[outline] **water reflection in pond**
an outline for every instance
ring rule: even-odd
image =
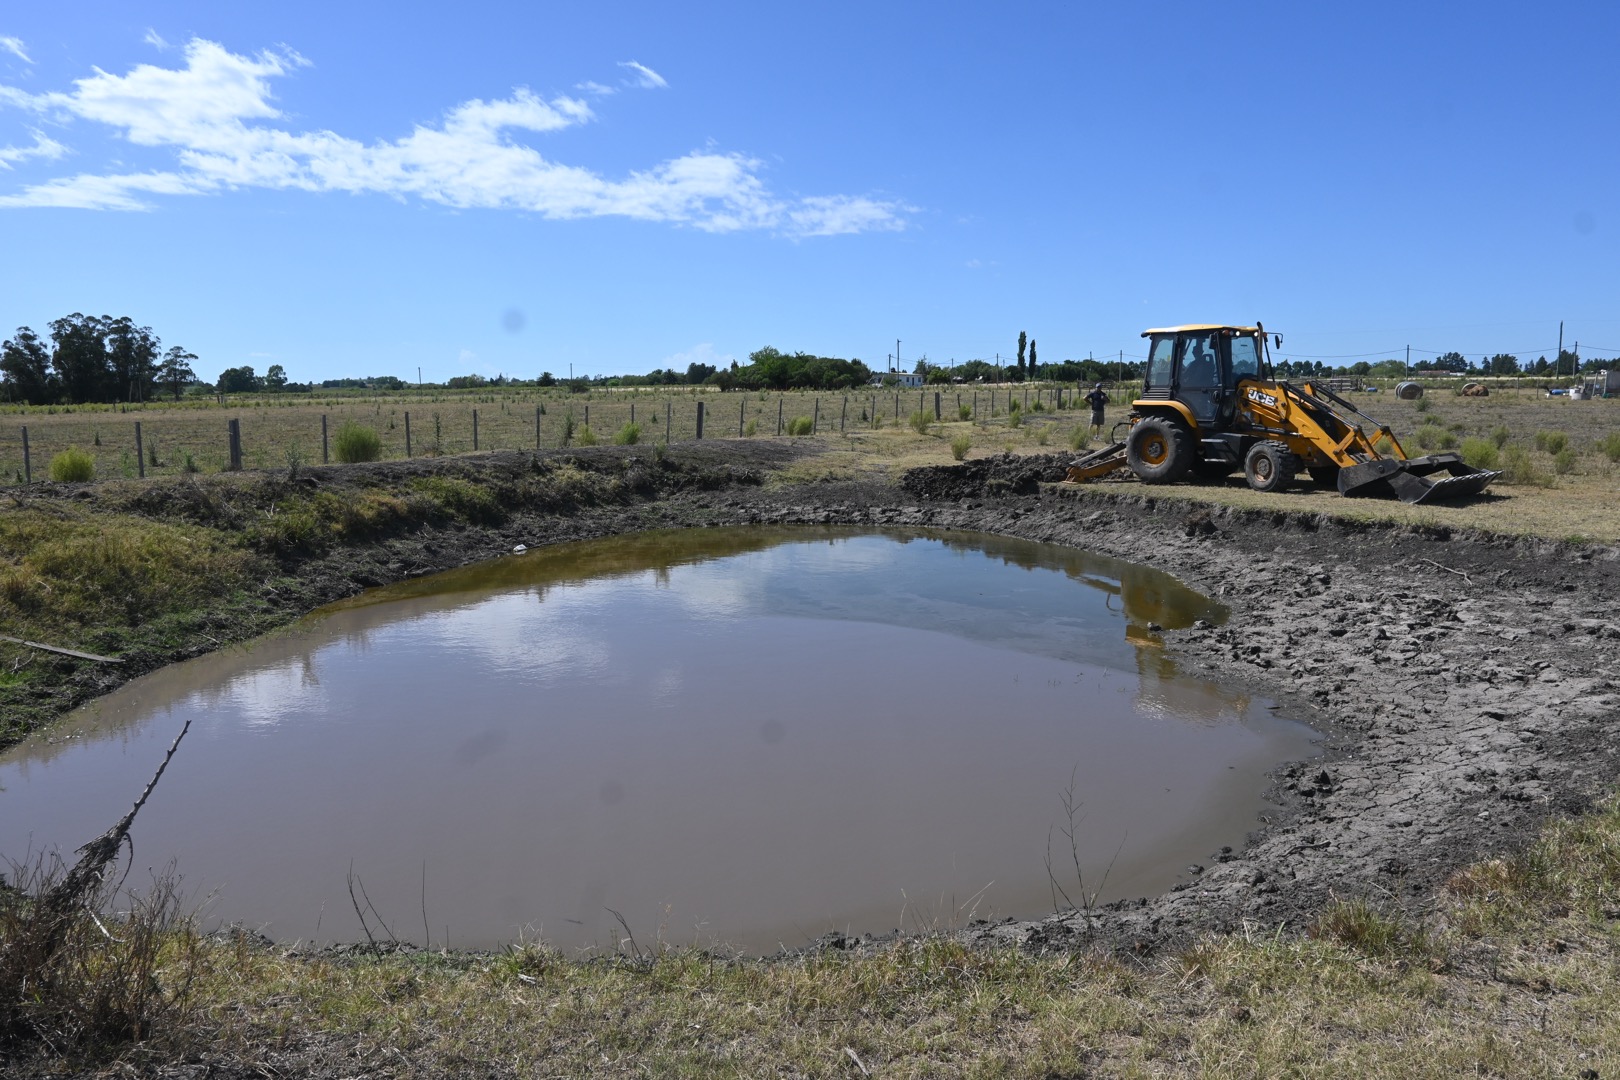
[[[658,533],[545,549],[368,593],[248,648],[162,670],[100,701],[50,740],[34,739],[0,760],[0,853],[76,847],[122,814],[186,716],[194,728],[135,827],[141,866],[177,859],[190,885],[213,893],[216,918],[247,921],[281,940],[360,938],[347,887],[350,866],[397,935],[458,946],[491,946],[531,931],[563,947],[612,945],[619,911],[640,937],[770,950],[834,930],[876,932],[1051,910],[1046,847],[1070,782],[1082,804],[1081,860],[1093,888],[1111,864],[1103,898],[1164,890],[1185,866],[1254,828],[1265,769],[1311,752],[1310,733],[1239,693],[1176,670],[1153,630],[1225,615],[1161,573],[1074,550],[976,534],[756,528]]]

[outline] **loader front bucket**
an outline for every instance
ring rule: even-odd
[[[1105,475],[1126,465],[1125,443],[1116,443],[1085,456],[1071,463],[1067,470],[1065,482],[1078,483]]]
[[[1502,475],[1501,471],[1479,469],[1466,465],[1456,453],[1444,453],[1406,460],[1379,459],[1340,469],[1339,490],[1345,496],[1392,493],[1404,503],[1414,504],[1463,498],[1481,493],[1489,484]]]

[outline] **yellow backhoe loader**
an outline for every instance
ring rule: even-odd
[[[1065,480],[1082,483],[1127,467],[1145,483],[1173,483],[1191,475],[1217,479],[1242,468],[1250,488],[1266,492],[1286,489],[1303,470],[1318,486],[1335,487],[1345,496],[1393,494],[1406,503],[1421,503],[1478,494],[1502,473],[1472,468],[1453,452],[1409,459],[1393,433],[1323,384],[1307,380],[1298,385],[1273,378],[1266,330],[1258,323],[1254,326],[1187,325],[1143,331],[1151,346],[1141,394],[1133,403],[1123,439],[1072,463]]]

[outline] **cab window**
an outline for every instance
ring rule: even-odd
[[[1148,368],[1147,383],[1148,387],[1165,388],[1171,387],[1173,366],[1175,339],[1171,335],[1153,338]]]
[[[1219,385],[1217,340],[1213,334],[1192,335],[1185,339],[1182,364],[1181,387],[1189,389],[1209,389]]]
[[[1257,379],[1259,375],[1259,363],[1256,340],[1251,337],[1234,337],[1230,339],[1232,373],[1234,382],[1245,379]]]

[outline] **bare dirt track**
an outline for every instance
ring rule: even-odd
[[[815,448],[810,444],[728,441],[675,446],[661,457],[640,446],[414,461],[316,469],[296,483],[340,495],[439,474],[496,486],[520,475],[565,469],[604,481],[583,495],[535,497],[507,506],[498,523],[403,526],[367,541],[273,555],[279,571],[257,612],[216,626],[218,642],[236,641],[368,587],[534,546],[656,528],[809,523],[968,529],[1075,546],[1165,569],[1232,608],[1228,623],[1165,634],[1167,650],[1179,663],[1252,688],[1325,733],[1323,758],[1280,771],[1275,786],[1276,814],[1241,851],[1218,853],[1170,894],[1035,922],[975,926],[967,935],[1051,949],[1089,942],[1138,953],[1238,925],[1299,927],[1327,899],[1368,896],[1417,906],[1466,861],[1514,847],[1549,815],[1584,810],[1615,776],[1619,692],[1607,669],[1620,633],[1612,601],[1620,551],[1419,526],[1384,526],[1288,513],[1287,494],[1265,511],[1190,506],[1134,484],[1078,491],[1053,486],[1067,457],[996,457],[958,466],[912,470],[897,483],[876,479],[807,483],[773,482],[773,474]],[[32,506],[70,499],[151,517],[232,527],[294,482],[276,473],[128,486],[39,486],[10,493]],[[63,664],[61,679],[31,707],[57,713],[131,676],[210,646],[132,648],[125,671]]]

